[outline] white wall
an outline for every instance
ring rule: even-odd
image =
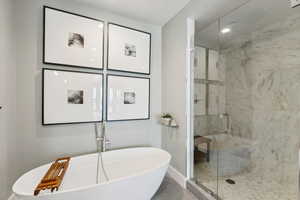
[[[8,191],[17,174],[17,166],[15,163],[17,156],[15,145],[15,130],[16,121],[15,123],[16,95],[16,74],[14,62],[13,48],[12,25],[12,6],[10,0],[1,0],[0,3],[0,61],[0,106],[4,107],[0,111],[0,199],[6,199],[9,195]]]
[[[141,146],[148,145],[160,147],[161,129],[155,120],[155,116],[161,113],[161,27],[137,22],[120,16],[109,13],[97,8],[65,0],[15,0],[15,10],[17,51],[17,91],[18,97],[17,101],[18,123],[18,146],[22,151],[22,160],[19,161],[23,172],[47,162],[60,156],[83,154],[96,151],[93,124],[46,126],[41,126],[41,107],[42,103],[41,88],[42,81],[41,76],[42,67],[56,67],[49,65],[42,65],[42,45],[43,19],[42,6],[46,5],[92,17],[121,24],[146,31],[152,33],[151,88],[151,112],[152,120],[142,121],[108,123],[107,132],[108,136],[112,143],[112,147],[116,148],[130,146]]]
[[[162,111],[170,113],[175,117],[179,127],[178,129],[173,129],[164,127],[162,130],[163,137],[162,138],[162,147],[172,154],[172,158],[171,165],[184,175],[186,175],[186,134],[187,130],[186,117],[186,49],[187,42],[186,31],[186,17],[177,16],[163,27],[162,46],[162,100]]]

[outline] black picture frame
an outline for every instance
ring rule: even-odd
[[[96,123],[100,123],[104,121],[104,82],[104,74],[100,72],[86,72],[71,70],[67,70],[48,68],[43,68],[42,71],[42,125],[44,126],[61,125],[80,124]],[[45,114],[44,110],[45,90],[45,72],[48,71],[53,71],[70,72],[75,73],[92,74],[96,74],[101,76],[102,78],[102,100],[101,98],[102,103],[102,107],[101,116],[102,120],[98,121],[93,121],[77,122],[59,123],[45,123]]]
[[[133,28],[126,26],[111,22],[108,22],[107,27],[107,55],[106,61],[107,59],[106,65],[106,69],[110,71],[120,72],[124,72],[128,73],[144,75],[151,75],[151,65],[152,47],[152,34],[148,32]],[[117,69],[112,68],[114,67],[109,67],[109,49],[110,41],[109,43],[110,35],[109,37],[110,30],[109,32],[110,25],[118,26],[122,28],[138,32],[143,33],[149,35],[150,39],[149,48],[149,62],[148,71],[149,72],[145,73],[134,71],[123,70]],[[119,66],[117,67],[121,67],[123,66]]]
[[[44,5],[43,8],[43,64],[53,65],[67,67],[79,68],[86,69],[99,70],[103,70],[105,65],[104,60],[104,52],[105,48],[104,46],[105,40],[105,21],[98,19],[90,17],[75,13],[60,9],[59,9]],[[46,41],[45,42],[46,38],[46,9],[50,9],[61,12],[76,16],[92,20],[97,21],[103,23],[102,38],[102,55],[100,55],[102,58],[102,65],[100,68],[81,66],[83,65],[75,65],[60,63],[50,62],[46,61],[45,55],[46,49],[45,45]]]
[[[151,79],[148,77],[142,77],[134,76],[114,74],[109,73],[109,74],[106,75],[106,102],[105,109],[106,111],[105,116],[105,120],[108,122],[117,122],[132,121],[149,120],[151,119]],[[109,94],[108,90],[109,86],[109,77],[114,77],[112,76],[117,77],[131,78],[138,79],[144,79],[149,81],[148,94],[148,114],[146,118],[140,118],[128,119],[110,120],[108,118],[108,98]]]

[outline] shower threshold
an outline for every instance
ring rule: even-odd
[[[187,181],[187,189],[193,193],[197,198],[205,200],[222,200],[219,196],[208,188],[206,187],[197,180],[192,179]]]

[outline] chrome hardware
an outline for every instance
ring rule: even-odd
[[[224,114],[220,114],[219,117],[220,119],[224,119],[225,117],[226,123],[225,132],[228,133],[230,133],[232,128],[231,119],[228,113],[222,113]]]
[[[97,146],[97,151],[99,152],[103,152],[107,151],[107,146],[110,146],[111,142],[106,138],[106,130],[105,123],[102,123],[101,130],[101,132],[99,136],[98,126],[95,122],[94,126],[95,124],[95,135]]]

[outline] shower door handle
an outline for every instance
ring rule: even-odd
[[[229,114],[227,114],[227,133],[231,133],[232,125],[231,118]]]
[[[221,114],[218,116],[222,119],[224,119],[225,117],[226,123],[225,121],[226,125],[225,132],[228,133],[232,132],[231,131],[231,119],[229,114],[227,113],[223,113],[225,114]]]

